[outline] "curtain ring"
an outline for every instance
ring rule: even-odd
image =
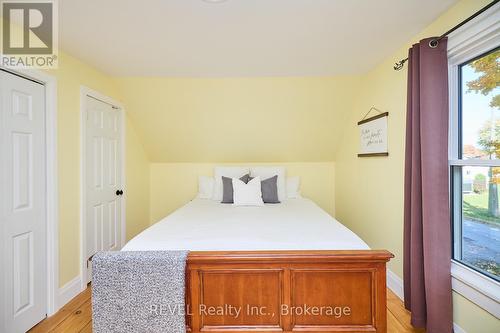
[[[439,40],[437,39],[433,39],[429,41],[429,47],[432,48],[436,48],[439,44]]]

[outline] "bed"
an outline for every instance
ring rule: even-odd
[[[386,263],[394,256],[386,250],[372,250],[355,234],[333,218],[308,199],[289,199],[280,204],[267,204],[263,207],[238,207],[209,200],[195,199],[133,238],[124,246],[123,251],[168,250],[189,250],[186,268],[186,303],[192,309],[200,309],[201,305],[205,311],[192,311],[186,315],[187,330],[193,332],[262,332],[275,331],[290,332],[294,331],[319,332],[386,332]],[[242,309],[237,316],[229,310]],[[211,314],[207,309],[216,309]]]

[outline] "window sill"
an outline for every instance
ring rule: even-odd
[[[500,283],[479,273],[456,261],[452,260],[451,266],[452,286],[453,290],[471,301],[496,317],[500,319]]]

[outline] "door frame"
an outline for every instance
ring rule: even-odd
[[[99,92],[82,85],[80,88],[80,149],[80,228],[80,261],[81,291],[87,287],[87,275],[88,273],[86,255],[86,203],[86,179],[85,175],[86,161],[86,112],[87,104],[86,97],[91,97],[118,108],[117,112],[119,112],[121,117],[121,142],[120,146],[121,156],[121,182],[124,193],[122,196],[121,213],[121,219],[120,223],[121,229],[119,237],[119,247],[123,248],[126,237],[126,201],[127,195],[125,171],[125,141],[126,137],[125,134],[126,128],[125,109],[121,103]]]
[[[14,75],[40,83],[45,87],[45,148],[46,170],[46,215],[47,275],[47,303],[46,308],[47,316],[51,316],[58,311],[61,305],[58,300],[59,292],[59,234],[58,229],[59,207],[57,143],[57,78],[40,70],[32,69],[13,69],[0,66],[1,69]]]

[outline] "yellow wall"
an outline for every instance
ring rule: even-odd
[[[57,136],[59,208],[59,285],[62,286],[79,275],[80,268],[80,236],[79,231],[80,213],[80,89],[82,85],[119,101],[121,100],[114,80],[90,66],[60,50],[58,57],[59,65],[57,69],[45,71],[57,79]],[[137,135],[127,113],[125,122],[126,140],[125,159],[127,200],[126,210],[127,240],[149,225],[149,160],[143,147],[142,142]],[[4,23],[0,17],[0,24]],[[20,29],[17,25],[13,29]]]
[[[406,96],[406,69],[398,72],[392,69],[394,62],[407,56],[407,50],[412,43],[408,43],[394,54],[362,78],[362,84],[357,88],[359,95],[350,117],[344,125],[345,130],[336,155],[336,206],[337,218],[358,234],[373,248],[385,248],[393,252],[396,256],[389,265],[390,269],[402,278],[403,230],[403,186]],[[358,158],[358,129],[356,124],[372,105],[389,113],[389,157],[377,158]],[[500,323],[496,318],[459,295],[454,294],[454,321],[469,333],[500,331]],[[418,35],[410,42],[415,42],[422,38],[440,34],[485,5],[489,1],[467,0],[458,3]]]
[[[500,320],[472,303],[470,301],[459,294],[454,292],[453,295],[453,312],[454,322],[464,329],[468,333],[485,333],[500,332]]]
[[[302,177],[305,194],[313,199],[328,212],[334,214],[333,158],[345,118],[352,108],[359,77],[350,77],[214,78],[176,78],[140,77],[116,78],[117,86],[139,136],[144,143],[151,162],[150,201],[151,222],[155,222],[193,198],[197,190],[197,175],[211,175],[215,161],[222,163],[245,163],[270,161],[280,164],[286,163],[290,174],[297,174]],[[293,163],[299,161],[318,162],[323,163]]]
[[[131,121],[127,117],[126,134],[126,198],[126,242],[149,226],[150,216],[150,166],[149,159]]]
[[[273,78],[227,79],[178,79],[139,78],[129,79],[111,78],[69,55],[60,52],[59,69],[48,71],[58,79],[58,147],[59,169],[59,217],[60,287],[79,275],[80,161],[80,85],[85,86],[123,102],[127,111],[126,130],[126,151],[127,239],[131,238],[146,227],[150,221],[155,221],[196,195],[197,173],[191,173],[185,185],[177,186],[178,192],[170,193],[167,203],[149,202],[149,198],[163,198],[164,189],[158,186],[162,181],[177,180],[179,174],[187,172],[174,163],[162,164],[167,169],[167,173],[156,172],[159,165],[148,165],[151,159],[144,147],[160,161],[166,158],[162,148],[154,145],[172,141],[175,148],[173,160],[183,160],[182,151],[190,149],[177,141],[176,132],[169,131],[180,127],[190,136],[202,141],[208,136],[215,136],[227,126],[216,125],[223,115],[231,115],[238,105],[253,105],[243,112],[236,112],[228,123],[237,125],[232,136],[219,134],[218,139],[224,141],[224,145],[215,144],[209,149],[204,146],[188,158],[200,161],[221,157],[222,162],[233,161],[249,162],[262,160],[293,161],[302,154],[307,155],[306,160],[332,161],[335,148],[331,143],[337,140],[346,113],[351,109],[356,78]],[[289,173],[302,176],[304,194],[314,200],[329,213],[334,214],[333,162],[318,163],[288,163]],[[210,127],[198,122],[199,128],[184,127],[197,113],[210,115]],[[161,137],[154,137],[153,145],[142,145],[149,137],[150,127],[157,127]],[[224,97],[201,93],[207,86],[225,94],[230,88],[232,93]],[[238,141],[235,137],[244,132],[244,140],[251,138],[255,143]],[[204,164],[203,173],[210,174],[214,164]],[[272,146],[279,135],[284,137],[280,147]],[[302,153],[294,156],[294,148],[302,142]],[[189,170],[197,170],[200,164],[190,164]],[[151,87],[155,87],[155,96],[149,96]],[[153,125],[137,119],[149,118]],[[258,120],[250,125],[249,118]],[[274,96],[269,92],[273,90],[278,91]],[[262,132],[270,134],[264,139]],[[254,138],[261,138],[265,142],[260,142]],[[185,118],[185,111],[190,115]],[[282,124],[289,124],[288,129]]]
[[[195,197],[198,190],[198,175],[212,176],[214,167],[221,164],[207,163],[151,163],[151,202],[151,224],[156,222]],[[301,176],[301,192],[303,196],[311,199],[333,216],[335,211],[334,192],[334,183],[335,171],[333,162],[305,162],[303,163],[259,163],[251,164],[247,163],[238,165],[276,165],[285,166],[286,170],[287,176]]]
[[[247,78],[134,78],[116,78],[117,83],[132,120],[152,162],[263,162],[332,161],[345,118],[352,108],[359,82],[358,77],[315,77]]]
[[[47,72],[57,78],[58,99],[57,108],[58,138],[57,151],[58,155],[59,209],[59,281],[60,287],[78,275],[80,268],[79,239],[80,205],[80,87],[83,85],[115,99],[120,100],[118,93],[112,80],[103,74],[73,57],[64,53],[59,52],[59,68]],[[126,121],[126,131],[127,135],[126,164],[127,175],[129,175],[127,183],[128,196],[133,198],[137,197],[144,198],[138,201],[128,200],[126,213],[132,217],[127,220],[127,229],[138,230],[148,223],[149,217],[149,212],[141,206],[149,195],[149,172],[148,161],[140,143],[133,130],[129,121]]]
[[[126,133],[127,240],[143,229],[151,222],[155,222],[194,197],[197,189],[197,175],[211,175],[215,162],[249,162],[270,161],[286,165],[289,175],[301,175],[303,193],[358,234],[374,248],[387,248],[397,255],[388,267],[402,277],[402,261],[404,126],[406,102],[406,71],[396,72],[392,70],[393,62],[406,56],[409,43],[364,76],[358,77],[186,79],[178,78],[111,78],[63,52],[59,54],[59,69],[48,72],[58,78],[58,133],[60,286],[64,285],[79,274],[80,154],[80,84],[123,102],[127,110]],[[389,113],[389,158],[356,158],[358,140],[356,123],[372,105]],[[470,333],[500,331],[499,320],[454,292],[454,321]],[[411,41],[443,32],[484,5],[489,0],[463,0],[446,13]]]

